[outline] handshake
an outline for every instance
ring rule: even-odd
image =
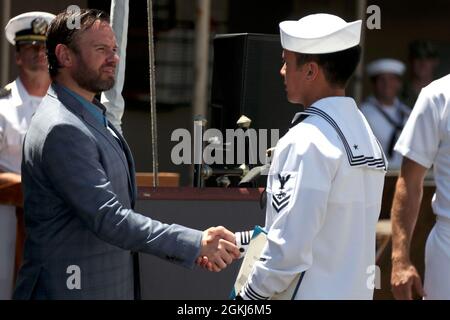
[[[236,259],[240,258],[240,251],[236,244],[235,234],[220,225],[219,227],[211,227],[203,232],[200,254],[196,261],[197,265],[213,272],[218,272],[224,269]]]

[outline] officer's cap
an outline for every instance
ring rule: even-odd
[[[48,27],[51,22],[55,17],[53,14],[45,12],[34,11],[21,14],[11,19],[8,23],[5,28],[6,37],[9,42],[13,45],[24,43],[29,43],[46,42],[46,34]]]

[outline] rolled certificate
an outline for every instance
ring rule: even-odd
[[[241,253],[244,257],[232,291],[229,299],[235,299],[245,285],[252,272],[255,263],[260,260],[261,254],[267,243],[267,232],[259,226],[256,226],[253,231],[236,232],[236,245],[240,248]],[[272,300],[290,300],[294,299],[297,292],[301,274],[298,274],[284,292],[277,293],[270,298]]]

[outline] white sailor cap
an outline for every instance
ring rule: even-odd
[[[319,13],[306,16],[297,21],[284,21],[279,24],[280,29],[281,41],[282,47],[287,50],[307,54],[320,54],[331,53],[345,50],[358,45],[360,41],[361,29],[362,20],[359,20],[349,23],[335,15]]]
[[[396,74],[394,75],[402,76],[405,70],[405,65],[400,61],[395,59],[391,59],[385,58],[387,59],[381,59],[375,60],[368,64],[366,68],[367,73],[369,77],[372,77],[380,74],[387,73]]]
[[[21,14],[11,19],[8,23],[5,28],[6,37],[9,42],[13,45],[17,43],[27,43],[46,42],[46,34],[48,27],[51,22],[55,17],[53,14],[45,12],[34,11]]]

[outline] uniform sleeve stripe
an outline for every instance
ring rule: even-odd
[[[253,300],[267,300],[268,298],[269,297],[265,297],[257,293],[247,284],[247,286],[245,288],[245,292],[247,296]]]
[[[243,245],[248,245],[250,242],[250,236],[249,231],[244,231],[239,233],[240,235],[240,243]]]

